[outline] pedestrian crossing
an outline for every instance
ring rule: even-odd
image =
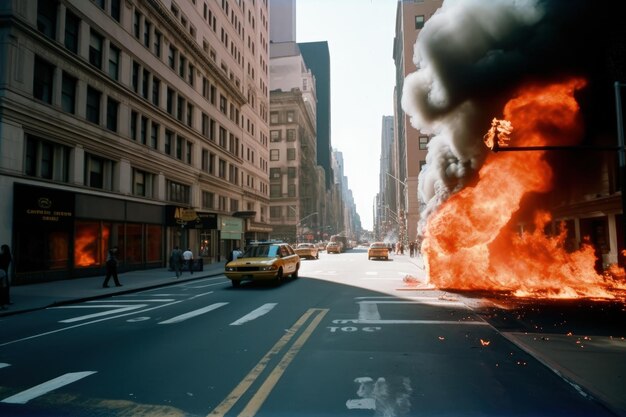
[[[32,400],[87,377],[98,372],[95,371],[83,371],[81,372],[77,372],[67,373],[60,376],[44,382],[23,391],[17,393],[1,400],[0,403],[11,404],[25,404]]]

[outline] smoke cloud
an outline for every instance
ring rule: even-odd
[[[591,1],[579,0],[445,0],[439,11],[427,20],[415,44],[413,61],[419,69],[406,77],[402,97],[402,108],[410,116],[412,127],[434,135],[430,142],[425,165],[419,176],[418,194],[421,214],[418,234],[422,236],[428,216],[453,194],[471,183],[486,157],[487,151],[482,139],[494,117],[500,116],[504,105],[515,89],[525,82],[552,79],[564,76],[586,75],[596,63],[591,42],[597,42],[598,34],[593,32],[601,22],[594,21],[595,10],[611,3],[596,4],[596,9],[591,8]]]

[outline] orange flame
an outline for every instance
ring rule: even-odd
[[[613,298],[605,281],[594,269],[595,259],[593,248],[585,244],[579,251],[568,253],[564,248],[566,232],[563,226],[557,236],[547,236],[543,233],[545,225],[551,221],[550,215],[544,212],[536,213],[534,232],[515,233],[509,224],[513,214],[519,210],[522,198],[529,192],[545,193],[551,189],[552,169],[544,159],[545,151],[509,152],[490,155],[479,173],[479,180],[474,187],[467,187],[447,200],[428,221],[422,250],[430,282],[441,288],[493,290],[511,291],[514,295],[559,298],[595,297]],[[503,112],[509,128],[514,128],[516,146],[568,145],[580,138],[579,107],[574,97],[575,92],[586,84],[582,79],[572,79],[562,83],[528,87],[507,103]],[[493,129],[502,124],[491,124]]]

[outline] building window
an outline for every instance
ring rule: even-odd
[[[79,31],[80,19],[70,11],[66,9],[65,35],[64,44],[67,49],[74,53],[78,53],[78,43]]]
[[[132,71],[132,76],[131,81],[133,90],[137,93],[139,92],[139,80],[140,68],[141,70],[139,63],[135,62],[133,62]]]
[[[154,149],[158,149],[158,141],[160,126],[159,124],[152,122],[151,126],[150,141],[150,147]]]
[[[270,184],[270,198],[278,198],[282,197],[281,186],[281,184]]]
[[[426,150],[428,149],[429,137],[425,135],[420,135],[419,138],[419,149],[422,150]]]
[[[206,191],[202,191],[202,208],[205,209],[214,209],[214,193]]]
[[[107,129],[112,131],[117,132],[118,126],[118,116],[119,102],[109,97],[107,100]]]
[[[137,10],[135,10],[133,16],[133,33],[136,39],[140,37],[140,29],[141,13]]]
[[[102,59],[104,38],[99,34],[92,29],[90,32],[89,57],[89,63],[100,69],[102,68]]]
[[[109,54],[109,65],[108,72],[110,77],[115,80],[118,80],[119,74],[120,49],[112,45],[111,44]]]
[[[270,123],[273,124],[278,124],[279,122],[279,113],[277,112],[270,112]]]
[[[230,202],[230,211],[234,213],[235,212],[239,211],[239,201],[235,199],[231,199]]]
[[[54,39],[56,38],[56,32],[57,12],[58,2],[49,0],[37,0],[37,29],[49,38]]]
[[[293,123],[294,121],[294,112],[292,111],[287,111],[287,123]]]
[[[227,114],[227,100],[224,96],[220,94],[220,107],[219,105],[220,110],[223,114]]]
[[[280,206],[271,206],[270,209],[270,218],[273,219],[280,219],[282,216],[282,207]]]
[[[155,30],[154,39],[154,54],[158,57],[160,58],[161,56],[162,35],[159,31]]]
[[[281,131],[279,130],[271,130],[270,133],[270,141],[273,142],[279,142],[281,139]]]
[[[176,138],[176,144],[175,157],[180,160],[184,159],[183,158],[183,154],[184,140],[182,137],[178,136]]]
[[[25,164],[25,175],[60,181],[65,182],[69,182],[69,165],[71,148],[61,145],[36,137],[28,135],[26,141]]]
[[[190,190],[189,186],[172,181],[168,180],[167,183],[167,199],[172,202],[176,202],[180,203],[189,204]]]
[[[149,99],[149,91],[150,73],[147,69],[143,69],[142,86],[142,97],[146,99]]]
[[[112,189],[113,179],[113,174],[114,162],[110,160],[95,156],[96,155],[86,154],[85,161],[85,185],[94,188],[110,190]]]
[[[191,164],[192,162],[192,152],[193,146],[191,142],[187,141],[185,141],[186,149],[185,156],[185,160],[187,164]]]
[[[174,134],[172,131],[166,130],[165,129],[164,144],[164,152],[168,155],[172,155]]]
[[[288,148],[287,151],[287,160],[295,160],[296,158],[296,149],[294,148]]]
[[[153,77],[152,88],[152,102],[154,105],[158,107],[160,103],[160,87],[161,83],[159,79],[155,77]]]
[[[219,159],[218,166],[218,177],[225,179],[226,179],[226,168],[227,164],[225,160]]]
[[[151,47],[150,46],[150,40],[151,28],[152,26],[150,21],[146,20],[145,19],[144,24],[144,46],[147,48]]]
[[[288,184],[288,197],[296,197],[296,185],[294,184]]]
[[[193,127],[193,118],[194,108],[192,104],[191,103],[187,103],[186,120],[186,122],[187,126],[192,127]]]
[[[37,99],[49,104],[52,104],[52,95],[54,72],[54,66],[47,62],[36,56],[35,59],[34,75],[33,80],[33,96]]]
[[[219,205],[218,209],[221,211],[226,211],[227,198],[224,196],[219,196]]]
[[[182,122],[185,108],[185,101],[183,97],[179,96],[177,98],[177,119]]]
[[[270,168],[270,170],[269,174],[270,180],[274,180],[282,178],[281,177],[281,172],[280,168]]]
[[[288,178],[290,179],[292,179],[296,178],[297,171],[296,167],[288,167]]]
[[[220,126],[219,131],[219,146],[225,149],[226,149],[227,143],[227,130]]]
[[[133,195],[145,197],[153,197],[153,175],[144,171],[137,169],[133,169],[133,177],[132,181],[133,187],[132,191]]]
[[[416,16],[415,17],[415,29],[422,29],[424,25],[425,21],[424,15],[418,15]]]
[[[121,18],[121,0],[111,0],[111,14],[112,18],[119,22],[120,22]]]
[[[168,87],[167,89],[166,102],[166,108],[167,112],[171,115],[173,115],[174,109],[173,110],[174,100],[174,90]]]
[[[141,117],[140,132],[140,143],[144,145],[148,144],[147,143],[147,137],[148,119],[144,116]]]
[[[75,113],[76,95],[76,87],[77,79],[64,72],[62,76],[62,90],[61,103],[63,111],[74,114]]]
[[[98,124],[100,123],[100,108],[101,92],[89,86],[87,90],[86,111],[86,116],[87,120],[93,123]]]
[[[287,129],[287,141],[292,142],[296,140],[296,133],[295,129]]]
[[[177,49],[174,47],[170,45],[168,52],[168,64],[170,68],[174,70],[175,68],[176,59]]]
[[[277,149],[271,149],[270,152],[270,161],[279,161],[279,150]]]

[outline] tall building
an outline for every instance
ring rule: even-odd
[[[315,77],[316,82],[317,104],[316,114],[317,114],[316,128],[317,134],[317,152],[318,164],[323,167],[326,174],[326,189],[331,188],[333,175],[331,163],[332,146],[331,135],[331,89],[330,58],[328,44],[325,40],[318,42],[297,43],[307,66],[312,72]]]
[[[394,93],[394,115],[396,124],[394,134],[394,147],[391,152],[394,156],[395,165],[389,167],[391,171],[387,178],[395,182],[395,189],[396,203],[389,201],[390,207],[395,207],[396,222],[400,225],[398,239],[404,243],[417,240],[417,226],[419,219],[419,204],[417,195],[418,177],[421,168],[425,162],[428,142],[430,137],[413,128],[410,123],[410,119],[404,112],[401,105],[401,98],[405,77],[417,69],[413,61],[414,47],[417,37],[425,22],[441,7],[443,0],[425,0],[420,2],[398,1],[397,6],[395,35],[393,53],[396,71],[396,81]]]
[[[397,190],[397,183],[395,179],[396,157],[394,152],[395,148],[394,143],[394,116],[382,116],[381,141],[381,147],[379,171],[379,191],[375,208],[375,222],[376,238],[382,241],[395,242],[400,234],[400,225],[397,216],[398,209]]]
[[[102,274],[108,247],[119,246],[120,270],[163,267],[173,246],[188,247],[206,263],[221,259],[233,246],[241,246],[245,239],[269,237],[269,59],[269,26],[267,1],[235,2],[148,0],[9,0],[0,6],[0,163],[0,241],[10,243],[15,254],[15,284]]]
[[[322,218],[323,187],[319,183],[316,153],[316,134],[315,130],[316,110],[315,80],[311,72],[305,65],[297,44],[292,42],[270,44],[270,83],[271,87],[270,102],[270,221],[273,226],[273,237],[292,242],[316,239]]]

